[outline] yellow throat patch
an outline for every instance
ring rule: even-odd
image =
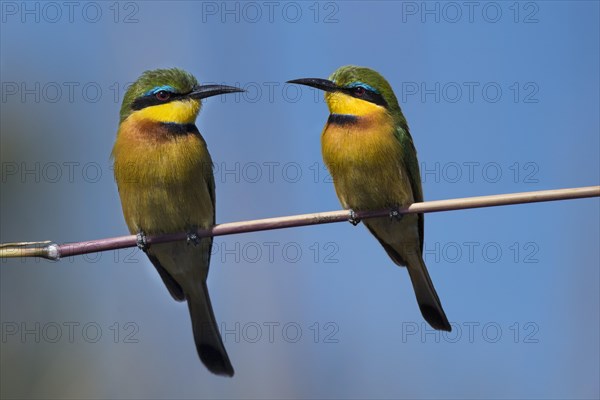
[[[378,112],[384,112],[385,108],[376,104],[360,99],[351,96],[342,92],[328,92],[324,95],[331,114],[341,114],[352,115],[360,117]]]
[[[134,112],[131,116],[135,116],[134,118],[146,119],[159,122],[185,124],[194,123],[200,109],[200,100],[194,99],[185,99],[168,102],[169,103],[146,107],[140,110]]]

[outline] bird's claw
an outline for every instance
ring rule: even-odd
[[[149,248],[149,246],[146,235],[143,231],[139,231],[136,236],[136,243],[138,248],[144,252],[146,252]]]
[[[348,222],[349,222],[354,226],[358,225],[361,221],[354,210],[350,209],[349,211],[349,215]]]
[[[393,208],[390,210],[389,217],[391,221],[395,220],[398,221],[402,220],[403,216],[402,212],[401,214],[398,208]]]
[[[190,243],[193,243],[195,247],[196,246],[200,243],[200,239],[197,234],[196,232],[189,232],[187,235],[187,242],[188,246]]]

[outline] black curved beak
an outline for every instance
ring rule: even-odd
[[[287,83],[290,83],[304,85],[312,87],[329,92],[332,92],[341,90],[335,83],[329,80],[317,78],[303,78],[287,81]]]
[[[240,92],[244,92],[244,90],[236,87],[223,85],[198,85],[193,88],[193,91],[188,94],[188,97],[198,99],[202,99],[214,96],[229,93]]]

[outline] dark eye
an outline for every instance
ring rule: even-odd
[[[155,95],[156,98],[161,101],[165,101],[169,99],[170,97],[170,93],[164,90],[158,91]]]
[[[361,86],[357,86],[353,91],[354,95],[358,96],[360,97],[364,95],[366,90],[362,87]]]

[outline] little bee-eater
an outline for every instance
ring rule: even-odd
[[[220,336],[212,308],[206,283],[213,238],[198,239],[193,232],[200,228],[209,228],[215,224],[215,184],[212,169],[212,161],[205,142],[194,123],[201,107],[201,99],[220,94],[243,91],[234,87],[219,85],[200,85],[192,75],[179,69],[159,69],[145,72],[126,91],[120,112],[120,124],[112,154],[115,178],[118,186],[124,216],[130,232],[138,235],[138,245],[145,251],[173,298],[179,302],[187,299],[197,351],[201,360],[210,371],[218,375],[233,376],[234,371]],[[183,241],[146,245],[146,235],[189,231],[187,242]]]
[[[314,87],[325,91],[325,99],[330,111],[330,115],[322,133],[321,139],[323,159],[332,176],[337,195],[343,207],[355,211],[391,209],[390,217],[367,219],[364,223],[396,264],[407,267],[422,315],[433,328],[447,331],[451,329],[422,257],[424,233],[424,214],[407,214],[399,218],[394,210],[423,200],[417,155],[408,126],[391,86],[378,72],[368,68],[353,66],[345,66],[336,70],[328,80],[315,78],[297,79],[288,82]],[[351,217],[351,223],[359,223]]]

